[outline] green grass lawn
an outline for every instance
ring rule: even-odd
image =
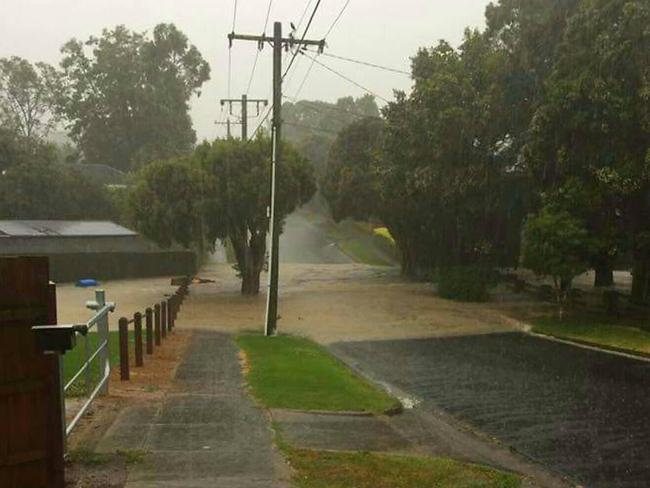
[[[258,335],[242,335],[237,338],[238,345],[247,354],[249,370],[247,378],[255,396],[268,407],[302,410],[355,411],[382,412],[398,404],[396,400],[366,382],[333,357],[322,347],[308,340],[290,336],[266,337]]]
[[[66,384],[73,377],[85,361],[85,344],[86,338],[78,335],[75,348],[65,353],[64,357],[64,375]],[[117,331],[111,331],[109,334],[109,345],[111,368],[119,368],[119,335]],[[86,394],[85,377],[85,372],[75,382],[67,392],[67,396],[77,396]],[[96,384],[100,377],[98,358],[95,358],[91,365],[92,389]],[[97,333],[92,332],[88,334],[87,338],[89,347],[89,354],[92,355],[96,349],[98,344]],[[129,350],[132,355],[134,348],[134,341],[132,330],[129,334]]]
[[[370,453],[346,453],[324,452],[284,447],[284,452],[295,471],[294,481],[300,488],[519,488],[522,482],[517,476],[504,473],[485,467],[463,463],[443,458],[423,458]]]
[[[629,322],[623,322],[613,319],[609,320],[602,317],[576,316],[569,316],[561,320],[556,317],[543,317],[532,320],[533,331],[561,338],[572,339],[609,347],[650,354],[650,331],[640,329]]]
[[[394,250],[385,237],[374,234],[367,224],[347,220],[337,224],[331,223],[326,230],[330,238],[334,240],[343,252],[359,263],[378,266],[387,266],[395,264],[394,257]],[[383,246],[379,245],[380,242]]]

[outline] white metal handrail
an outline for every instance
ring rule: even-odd
[[[108,346],[108,341],[104,341],[97,349],[88,359],[84,364],[77,372],[68,382],[64,387],[64,391],[67,392],[68,390],[75,382],[87,368],[89,368],[91,363],[106,346]]]
[[[111,302],[106,302],[104,290],[95,290],[95,301],[86,301],[86,307],[97,312],[85,323],[87,330],[97,327],[97,347],[91,354],[88,333],[84,337],[84,362],[70,380],[64,385],[63,361],[60,361],[61,375],[61,390],[63,423],[67,437],[72,431],[98,395],[104,395],[108,393],[108,383],[110,372],[109,332],[108,315],[115,311],[115,304]],[[69,424],[66,423],[65,406],[65,394],[80,377],[85,373],[85,385],[88,396],[86,400]],[[96,386],[92,389],[92,374],[91,365],[97,358],[99,362],[99,367],[102,374]]]

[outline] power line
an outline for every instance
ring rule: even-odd
[[[281,78],[284,79],[294,63],[298,53],[299,53],[307,35],[309,29],[317,12],[322,0],[318,0],[313,10],[308,22],[306,26],[299,44],[291,59],[289,64]]]
[[[227,90],[228,98],[232,97],[231,96],[232,74],[232,46],[230,46],[228,56],[228,75]],[[233,16],[232,27],[232,32],[234,33],[236,25],[237,11],[238,4],[238,0],[234,0]]]
[[[294,99],[297,99],[302,91],[303,88],[312,70],[316,60],[312,60],[312,61],[300,85],[294,96]]]
[[[259,47],[256,52],[255,58],[250,76],[248,84],[246,91],[246,94],[248,94],[250,90],[256,69],[259,57],[260,49],[259,51]],[[273,2],[273,0],[269,0],[264,27],[262,32],[266,32],[267,27]]]
[[[332,31],[340,19],[347,8],[351,0],[347,0],[343,6],[339,13],[327,31],[324,37],[326,39]],[[306,82],[310,75],[312,70],[315,63],[313,59],[299,87],[294,96],[294,100],[298,98]]]
[[[354,63],[387,71],[406,75],[411,77],[411,73],[403,70],[397,69],[376,64],[360,60],[358,60],[342,56],[324,52],[317,54],[322,54],[329,57]],[[317,53],[314,51],[304,49],[312,53]]]
[[[237,13],[238,0],[234,0],[234,6],[233,17],[232,30],[234,33],[235,29]]]
[[[336,25],[347,8],[351,0],[347,0],[346,2],[330,27],[324,37],[327,38]]]
[[[309,0],[306,5],[301,16],[297,26],[297,30],[300,29],[301,26],[307,12],[313,1],[314,0]]]
[[[258,132],[264,124],[268,119],[269,115],[272,113],[274,105],[270,105],[265,115],[254,131],[251,136],[251,139],[254,139]]]
[[[301,50],[298,50],[301,54],[311,59],[316,63],[345,80],[372,95],[377,98],[378,98],[387,103],[391,103],[387,99],[379,95],[355,81],[321,62],[314,57],[310,56]]]

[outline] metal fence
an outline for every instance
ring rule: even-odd
[[[67,438],[98,396],[108,394],[110,372],[111,374],[110,350],[109,314],[115,311],[115,303],[107,302],[104,290],[95,290],[95,300],[86,302],[86,307],[96,312],[86,323],[66,326],[33,326],[32,330],[38,332],[37,341],[41,349],[46,353],[57,353],[60,373],[61,421]],[[159,346],[161,342],[173,329],[178,312],[188,292],[189,278],[183,278],[173,294],[151,308],[147,308],[144,314],[136,312],[131,320],[123,317],[119,321],[118,331],[121,380],[128,380],[130,375],[129,362],[129,325],[134,325],[135,363],[138,368],[144,365],[143,349],[146,344],[146,354],[153,354],[154,345]],[[80,348],[80,360],[77,368],[66,383],[64,352]],[[66,395],[68,399],[79,391],[85,392],[85,397],[82,405],[68,424],[66,412]],[[143,344],[143,316],[145,320],[146,343]],[[78,345],[76,339],[78,333],[82,338]],[[88,334],[95,329],[96,333]]]
[[[82,406],[70,422],[66,426],[65,413],[65,408],[63,408],[64,421],[66,437],[70,434],[80,419],[88,410],[92,403],[99,394],[104,395],[108,393],[108,387],[110,372],[109,329],[108,317],[115,309],[115,303],[107,302],[104,290],[95,290],[95,300],[86,302],[86,307],[96,312],[85,324],[85,333],[82,337],[83,357],[83,362],[68,382],[63,385],[64,381],[63,361],[60,361],[62,385],[62,399],[79,380],[83,377],[87,397]],[[97,361],[100,378],[94,382],[92,364]],[[96,342],[93,349],[93,345],[87,333],[96,327]]]

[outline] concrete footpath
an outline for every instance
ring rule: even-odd
[[[140,449],[145,453],[142,462],[132,464],[128,471],[127,488],[202,488],[206,487],[251,488],[283,488],[288,486],[288,469],[273,444],[272,433],[267,415],[256,406],[246,391],[237,355],[238,350],[229,335],[212,332],[195,332],[183,360],[177,370],[173,387],[160,404],[128,408],[120,414],[99,445],[99,451],[114,452],[119,449]]]

